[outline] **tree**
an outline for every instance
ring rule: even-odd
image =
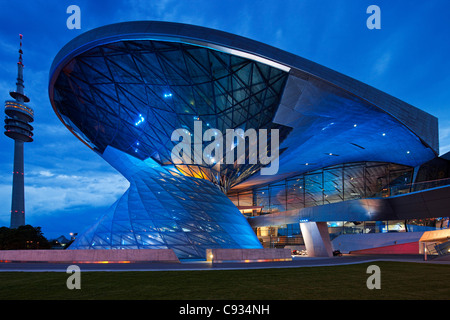
[[[49,241],[44,237],[40,227],[34,227],[30,225],[23,226],[19,226],[18,228],[14,228],[0,227],[0,250],[9,250],[32,249],[49,249],[50,245]]]

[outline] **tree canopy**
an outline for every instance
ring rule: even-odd
[[[14,228],[0,227],[0,250],[8,250],[31,249],[49,249],[50,245],[49,241],[44,237],[40,227],[34,227],[30,225],[23,226],[19,226],[18,228]]]

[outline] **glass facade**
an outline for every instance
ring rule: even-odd
[[[50,99],[54,110],[69,130],[123,174],[130,182],[130,188],[107,212],[72,245],[71,249],[147,249],[172,248],[179,258],[204,258],[205,249],[224,248],[260,248],[268,237],[270,245],[299,244],[300,224],[279,224],[252,230],[245,217],[273,214],[358,199],[399,195],[410,192],[417,188],[427,188],[428,184],[413,185],[414,167],[436,157],[437,125],[435,118],[377,90],[308,61],[256,42],[207,29],[164,23],[133,22],[92,31],[72,41],[59,53],[52,66],[50,85]],[[212,141],[202,139],[208,129],[216,129],[222,133],[229,129],[242,130],[279,129],[279,174],[260,179],[262,164],[250,162],[251,151],[246,146],[244,163],[221,164],[219,158],[208,163],[197,152],[210,146]],[[348,232],[380,232],[404,230],[407,226],[401,221],[329,221],[330,235]],[[180,129],[194,137],[199,120],[202,124],[200,141],[192,139],[191,162],[173,163],[172,150],[180,142],[171,140],[175,130]],[[430,176],[440,177],[449,172],[449,165],[442,164],[437,172],[417,171],[416,181],[427,181]],[[236,152],[237,140],[232,148],[223,150],[223,157]],[[272,150],[270,134],[265,151]],[[110,149],[118,150],[116,155],[107,155]],[[194,163],[199,155],[202,163]],[[128,157],[123,163],[118,159]]]
[[[315,206],[356,199],[380,197],[385,197],[410,192],[410,187],[413,177],[413,168],[406,166],[389,163],[365,162],[360,162],[333,166],[309,172],[287,179],[248,191],[240,192],[230,192],[228,197],[238,206],[249,205],[263,207],[251,214],[255,215],[267,214]]]
[[[226,129],[268,129],[278,129],[281,142],[291,129],[272,122],[288,76],[286,72],[255,61],[214,50],[182,43],[145,40],[136,41],[120,41],[99,46],[77,56],[60,73],[54,87],[54,102],[63,121],[84,141],[93,148],[102,152],[108,145],[123,151],[142,160],[150,157],[162,165],[172,165],[171,151],[178,142],[171,141],[171,136],[175,129],[183,129],[193,135],[195,121],[202,121],[202,137],[207,129],[218,129],[225,135]],[[219,185],[225,190],[244,180],[260,168],[260,163],[250,163],[247,152],[245,164],[236,166],[232,164],[218,166],[206,163],[176,166],[185,175],[207,179]],[[203,142],[203,148],[212,142]],[[190,156],[194,158],[194,147]]]
[[[412,191],[413,168],[406,166],[389,163],[365,162],[359,162],[332,166],[295,176],[269,185],[242,192],[229,193],[229,197],[238,208],[252,206],[257,209],[241,210],[243,214],[249,217],[305,208],[356,199],[392,196]],[[331,239],[341,234],[350,233],[391,232],[405,231],[405,221],[364,221],[360,222],[344,221],[328,222]],[[282,224],[256,228],[255,232],[265,247],[273,247],[291,245],[295,246],[303,244],[299,223],[293,224]]]
[[[130,186],[126,193],[99,218],[97,223],[79,235],[69,249],[172,249],[179,259],[206,259],[206,249],[227,248],[240,249],[254,249],[261,248],[261,244],[245,218],[227,197],[210,181],[185,176],[161,167],[155,163],[150,161],[145,162],[138,160],[119,151],[108,148],[109,161],[116,167],[129,172],[127,178],[130,182]]]

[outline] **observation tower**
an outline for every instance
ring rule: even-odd
[[[18,67],[18,74],[16,86],[16,91],[10,92],[10,96],[15,100],[9,100],[5,101],[5,135],[14,140],[14,156],[13,179],[12,194],[11,217],[11,228],[16,228],[25,224],[24,178],[24,142],[33,142],[33,128],[29,123],[34,121],[34,113],[33,109],[25,105],[31,100],[24,94],[24,89],[23,70],[24,66],[22,60],[22,35],[20,35],[20,43]]]

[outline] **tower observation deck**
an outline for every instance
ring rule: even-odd
[[[11,216],[11,228],[16,228],[25,224],[24,178],[24,142],[33,142],[33,128],[29,123],[34,121],[34,113],[33,109],[25,105],[31,100],[24,94],[24,89],[23,70],[24,66],[22,60],[22,35],[20,35],[20,43],[18,67],[18,74],[16,86],[16,91],[10,92],[10,96],[15,100],[5,100],[5,135],[14,140],[14,156],[13,179],[12,193]]]

